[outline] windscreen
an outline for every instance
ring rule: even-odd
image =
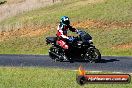
[[[84,31],[82,31],[80,35],[81,36],[81,40],[84,42],[89,42],[87,41],[92,40],[92,38],[89,34]]]

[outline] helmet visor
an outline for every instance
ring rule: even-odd
[[[71,23],[69,22],[71,21],[67,20],[63,22],[65,23],[63,24],[69,25]]]

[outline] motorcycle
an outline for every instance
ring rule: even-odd
[[[65,61],[70,61],[72,63],[76,60],[87,61],[92,63],[93,62],[97,62],[101,61],[101,54],[99,50],[93,45],[92,38],[87,32],[80,30],[79,29],[79,33],[78,36],[74,37],[71,37],[75,40],[71,41],[66,41],[69,47],[69,49],[67,50],[63,49],[60,45],[59,46],[57,42],[58,38],[56,37],[46,37],[46,42],[47,44],[51,44],[52,45],[49,50],[49,54],[50,58],[54,60],[55,62],[58,61],[62,62]]]

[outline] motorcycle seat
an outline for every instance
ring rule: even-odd
[[[50,43],[55,43],[57,39],[57,37],[48,37],[47,36],[46,41]]]

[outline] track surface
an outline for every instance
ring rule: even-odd
[[[102,62],[98,63],[80,62],[76,62],[72,63],[68,62],[54,62],[46,55],[0,55],[0,66],[11,66],[15,67],[20,66],[34,66],[45,67],[62,68],[77,70],[80,65],[82,65],[86,70],[95,71],[106,71],[123,72],[131,72],[132,74],[132,57],[121,57],[107,56],[103,56],[102,59],[103,59]]]

